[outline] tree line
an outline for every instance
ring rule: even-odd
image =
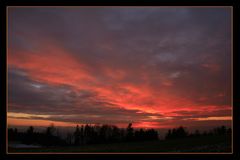
[[[119,128],[114,125],[81,125],[82,126],[77,125],[73,133],[68,133],[64,138],[53,124],[48,127],[44,131],[40,132],[35,131],[34,127],[30,126],[25,132],[19,132],[16,128],[14,129],[12,128],[8,129],[8,141],[16,141],[20,142],[24,144],[32,144],[46,146],[80,146],[88,144],[102,144],[122,142],[130,142],[151,141],[155,141],[159,140],[159,134],[156,130],[152,129],[134,129],[131,123],[125,128]],[[193,133],[189,133],[185,127],[180,126],[180,127],[169,129],[165,137],[165,140],[182,138],[202,136],[223,135],[229,134],[232,132],[230,127],[228,130],[225,126],[217,127],[213,129],[208,131],[201,132],[197,130]]]
[[[47,127],[45,131],[41,132],[36,132],[33,126],[31,126],[24,132],[18,132],[18,130],[12,128],[8,129],[8,137],[9,141],[19,141],[24,144],[33,144],[47,146],[79,146],[89,144],[111,143],[122,142],[150,141],[158,140],[158,132],[153,129],[134,129],[131,123],[125,128],[119,128],[114,125],[80,125],[82,126],[77,125],[73,133],[68,133],[65,138],[61,137],[56,127],[52,124],[51,126]]]
[[[165,137],[165,139],[174,139],[190,137],[208,136],[220,135],[224,135],[231,134],[232,131],[231,128],[228,128],[228,129],[224,126],[217,127],[212,129],[212,130],[200,132],[199,130],[195,130],[195,132],[191,133],[188,132],[187,129],[181,126],[177,128],[169,129]]]

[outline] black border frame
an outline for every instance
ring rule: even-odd
[[[239,147],[240,141],[238,135],[240,135],[240,126],[238,123],[240,119],[239,112],[239,108],[238,103],[240,103],[239,87],[240,85],[236,82],[240,82],[238,76],[240,72],[237,68],[237,64],[240,58],[239,54],[240,52],[239,45],[240,47],[240,33],[239,14],[240,6],[237,4],[238,0],[158,0],[151,0],[138,2],[135,0],[121,1],[111,1],[113,2],[87,0],[83,1],[79,0],[1,0],[0,3],[1,7],[0,11],[2,24],[1,22],[0,42],[1,46],[0,48],[1,52],[0,56],[1,64],[0,62],[1,75],[2,75],[0,79],[1,83],[1,102],[0,113],[2,114],[0,117],[0,159],[21,159],[28,160],[36,159],[34,160],[47,159],[81,159],[79,158],[88,159],[108,159],[106,158],[117,159],[139,158],[148,159],[169,159],[174,160],[178,159],[185,160],[195,159],[193,160],[208,159],[216,159],[220,160],[227,159],[240,159]],[[6,77],[6,71],[7,67],[6,58],[6,54],[7,50],[6,45],[6,12],[7,6],[232,6],[233,8],[233,123],[234,127],[233,132],[234,132],[233,137],[233,154],[181,154],[183,153],[175,154],[113,154],[93,154],[95,155],[87,154],[7,154],[6,147],[6,113],[6,84],[7,86]]]

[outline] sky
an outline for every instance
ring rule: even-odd
[[[186,127],[231,125],[232,116],[231,95],[231,8],[222,7],[113,7],[8,7],[8,88],[8,125],[25,126],[48,126],[51,122],[58,126],[76,126],[76,124],[112,124],[121,127],[126,127],[128,123],[133,123],[133,127],[152,128],[168,128],[182,125]]]

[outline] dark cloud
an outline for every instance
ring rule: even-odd
[[[38,107],[43,106],[47,107],[48,105],[48,108],[44,108],[43,110],[47,110],[45,111],[47,112],[55,109],[51,107],[56,107],[74,103],[75,99],[74,94],[68,86],[60,86],[56,87],[45,84],[32,80],[28,77],[27,73],[22,70],[14,69],[10,68],[8,74],[8,99],[9,103],[18,104],[22,106],[28,106],[31,108],[25,108],[24,110],[34,109],[37,111],[42,109]],[[11,109],[11,106],[8,108]],[[88,95],[87,93],[86,96]]]
[[[33,114],[33,116],[25,117],[11,117],[14,118],[39,119],[52,120],[65,122],[69,122],[96,123],[105,123],[109,122],[114,123],[126,123],[134,121],[135,122],[139,121],[143,119],[147,119],[151,116],[163,117],[159,114],[145,113],[138,110],[130,110],[122,108],[122,106],[117,106],[113,104],[106,102],[102,101],[102,99],[98,97],[98,95],[89,91],[79,90],[81,91],[74,91],[72,87],[66,86],[58,86],[56,87],[34,81],[29,78],[24,71],[12,68],[10,68],[8,76],[9,82],[8,100],[9,102],[8,111],[15,113],[24,113]],[[39,114],[42,115],[49,115],[49,117],[44,117],[34,116]]]

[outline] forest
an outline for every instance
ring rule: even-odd
[[[78,124],[73,133],[68,133],[65,137],[61,135],[56,127],[52,124],[48,127],[43,132],[39,132],[35,131],[34,127],[30,126],[25,132],[19,132],[17,128],[8,128],[8,142],[20,142],[23,144],[31,145],[30,144],[45,146],[81,146],[91,144],[104,144],[126,142],[132,142],[155,141],[159,141],[159,132],[154,129],[144,129],[140,128],[137,129],[133,128],[131,123],[125,128],[119,128],[114,125],[87,125],[89,124],[79,126]],[[165,136],[165,140],[178,139],[190,137],[199,137],[221,135],[231,135],[231,129],[224,126],[217,127],[212,129],[207,132],[201,132],[198,130],[190,134],[185,127],[180,126],[180,127],[169,129]]]

